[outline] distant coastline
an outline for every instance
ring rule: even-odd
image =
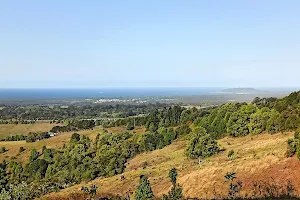
[[[151,88],[147,87],[145,88],[109,88],[87,89],[0,89],[0,99],[51,99],[74,98],[105,98],[136,97],[165,96],[178,96],[201,95],[211,94],[220,90],[220,88],[207,88],[185,87],[155,87]]]
[[[240,88],[231,88],[227,89],[223,88],[185,87],[160,87],[154,88],[147,87],[145,88],[109,88],[87,89],[8,89],[0,89],[0,104],[4,105],[9,104],[42,104],[46,105],[53,104],[58,104],[62,105],[69,104],[89,104],[93,103],[102,104],[137,104],[160,103],[165,103],[169,104],[178,103],[198,105],[220,105],[225,103],[234,101],[239,102],[251,102],[256,97],[283,97],[295,90],[285,88],[281,89],[275,88],[266,89]]]

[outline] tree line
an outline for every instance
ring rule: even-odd
[[[68,120],[66,123],[68,124],[64,126],[55,126],[49,131],[54,133],[65,132],[76,131],[89,129],[93,129],[95,126],[96,125],[95,120]]]
[[[272,133],[295,130],[300,127],[300,91],[291,93],[290,95],[281,99],[271,98],[255,98],[252,103],[228,103],[219,107],[200,109],[193,108],[191,109],[187,109],[177,105],[156,110],[150,113],[149,115],[141,117],[120,119],[116,121],[104,122],[103,126],[107,127],[116,126],[128,126],[130,127],[134,125],[139,126],[144,126],[152,132],[157,130],[161,127],[170,127],[182,124],[193,124],[203,127],[213,138],[218,139],[228,135],[233,137],[244,136],[250,134],[260,134],[264,132]]]
[[[141,114],[146,114],[156,109],[167,106],[167,104],[157,103],[151,103],[147,104],[105,104],[101,105],[97,104],[87,105],[73,105],[65,106],[57,105],[53,106],[43,105],[3,105],[0,107],[4,108],[0,110],[0,123],[33,123],[36,119],[43,120],[57,120],[72,119],[76,118],[81,119],[108,118],[123,118],[131,116],[135,116]],[[11,121],[12,118],[15,121]]]

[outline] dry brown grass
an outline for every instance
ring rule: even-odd
[[[163,149],[141,154],[137,156],[128,162],[125,172],[121,175],[108,178],[99,178],[86,184],[76,185],[67,189],[63,190],[58,193],[53,193],[46,196],[57,197],[65,197],[72,193],[80,191],[82,185],[96,184],[101,192],[106,193],[116,194],[124,196],[128,193],[133,193],[138,183],[139,176],[143,174],[148,175],[154,192],[156,196],[160,196],[168,191],[172,185],[169,183],[168,172],[171,167],[177,167],[179,175],[178,181],[183,187],[183,192],[185,197],[213,197],[212,187],[215,187],[218,193],[225,193],[228,185],[224,185],[224,175],[228,172],[236,172],[238,177],[242,179],[252,174],[262,173],[270,167],[288,162],[292,158],[285,158],[286,144],[287,139],[292,137],[293,133],[287,133],[283,134],[279,133],[274,135],[265,134],[254,136],[249,136],[238,138],[226,138],[219,140],[219,144],[227,150],[202,161],[200,166],[195,160],[188,160],[184,155],[184,150],[186,141],[181,140],[177,141]],[[236,158],[230,162],[227,158],[227,154],[230,149],[236,151]],[[147,167],[143,170],[144,162],[148,163]],[[126,178],[123,181],[119,178],[123,175]],[[295,165],[300,167],[300,163],[298,160]],[[287,166],[284,170],[289,170]]]
[[[28,135],[29,132],[43,132],[51,130],[52,127],[57,125],[56,124],[44,123],[36,123],[34,124],[16,124],[18,125],[12,124],[0,124],[0,139],[3,139],[7,137],[7,136],[18,135]]]

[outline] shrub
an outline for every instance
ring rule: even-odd
[[[287,157],[291,157],[291,156],[295,155],[296,151],[297,153],[298,140],[296,139],[291,139],[293,138],[289,139],[288,138],[287,144],[288,142],[288,146],[286,154]]]
[[[21,152],[25,151],[25,149],[22,145],[19,149],[19,153],[23,153]]]
[[[236,177],[236,173],[234,172],[230,172],[228,173],[224,176],[225,180],[225,182],[230,182],[228,192],[228,199],[238,199],[240,198],[236,195],[239,195],[241,191],[242,187],[242,182],[238,181],[235,181]]]
[[[0,149],[0,153],[6,153],[4,152],[8,151],[5,147],[1,147]]]
[[[296,130],[294,134],[294,138],[292,138],[288,139],[287,143],[288,143],[287,151],[286,152],[286,156],[289,157],[290,157],[296,154],[299,160],[300,158],[300,138],[299,140],[300,134],[300,130],[298,130],[300,129]]]
[[[142,163],[142,168],[145,169],[147,168],[148,164],[148,162],[146,161]]]
[[[77,133],[73,133],[70,140],[70,143],[74,143],[79,141],[80,139],[80,135]]]
[[[81,192],[82,191],[86,194],[88,194],[91,198],[95,197],[95,196],[97,192],[98,187],[97,186],[93,184],[93,185],[90,186],[90,188],[84,186],[81,188]]]
[[[234,150],[230,150],[228,153],[228,160],[233,160],[235,156],[234,154],[235,154]]]

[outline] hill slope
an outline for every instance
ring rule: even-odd
[[[227,150],[202,161],[199,166],[195,160],[189,160],[185,157],[184,152],[186,141],[182,140],[177,141],[163,149],[145,153],[138,155],[127,163],[126,171],[122,174],[117,176],[106,178],[99,178],[86,184],[76,185],[67,189],[63,190],[58,193],[51,193],[44,197],[47,199],[67,199],[69,195],[80,191],[82,185],[96,184],[99,188],[99,194],[119,194],[124,196],[135,191],[140,175],[145,174],[149,176],[153,191],[158,196],[167,193],[171,186],[168,176],[168,170],[173,167],[177,167],[179,176],[178,181],[183,187],[183,192],[185,197],[196,197],[213,198],[213,188],[216,188],[217,193],[225,193],[228,187],[224,182],[224,175],[228,172],[236,172],[239,180],[243,181],[244,185],[245,191],[252,186],[255,181],[263,180],[267,180],[272,177],[277,181],[282,183],[288,179],[292,180],[296,187],[300,190],[300,178],[297,174],[297,170],[300,166],[300,162],[295,158],[287,158],[284,156],[287,146],[287,139],[293,137],[292,133],[279,133],[274,135],[266,134],[253,136],[249,135],[241,138],[224,138],[218,141],[220,145]],[[236,155],[234,160],[228,160],[227,155],[229,150],[234,150]],[[277,173],[280,168],[280,177]],[[124,176],[124,181],[120,178]]]

